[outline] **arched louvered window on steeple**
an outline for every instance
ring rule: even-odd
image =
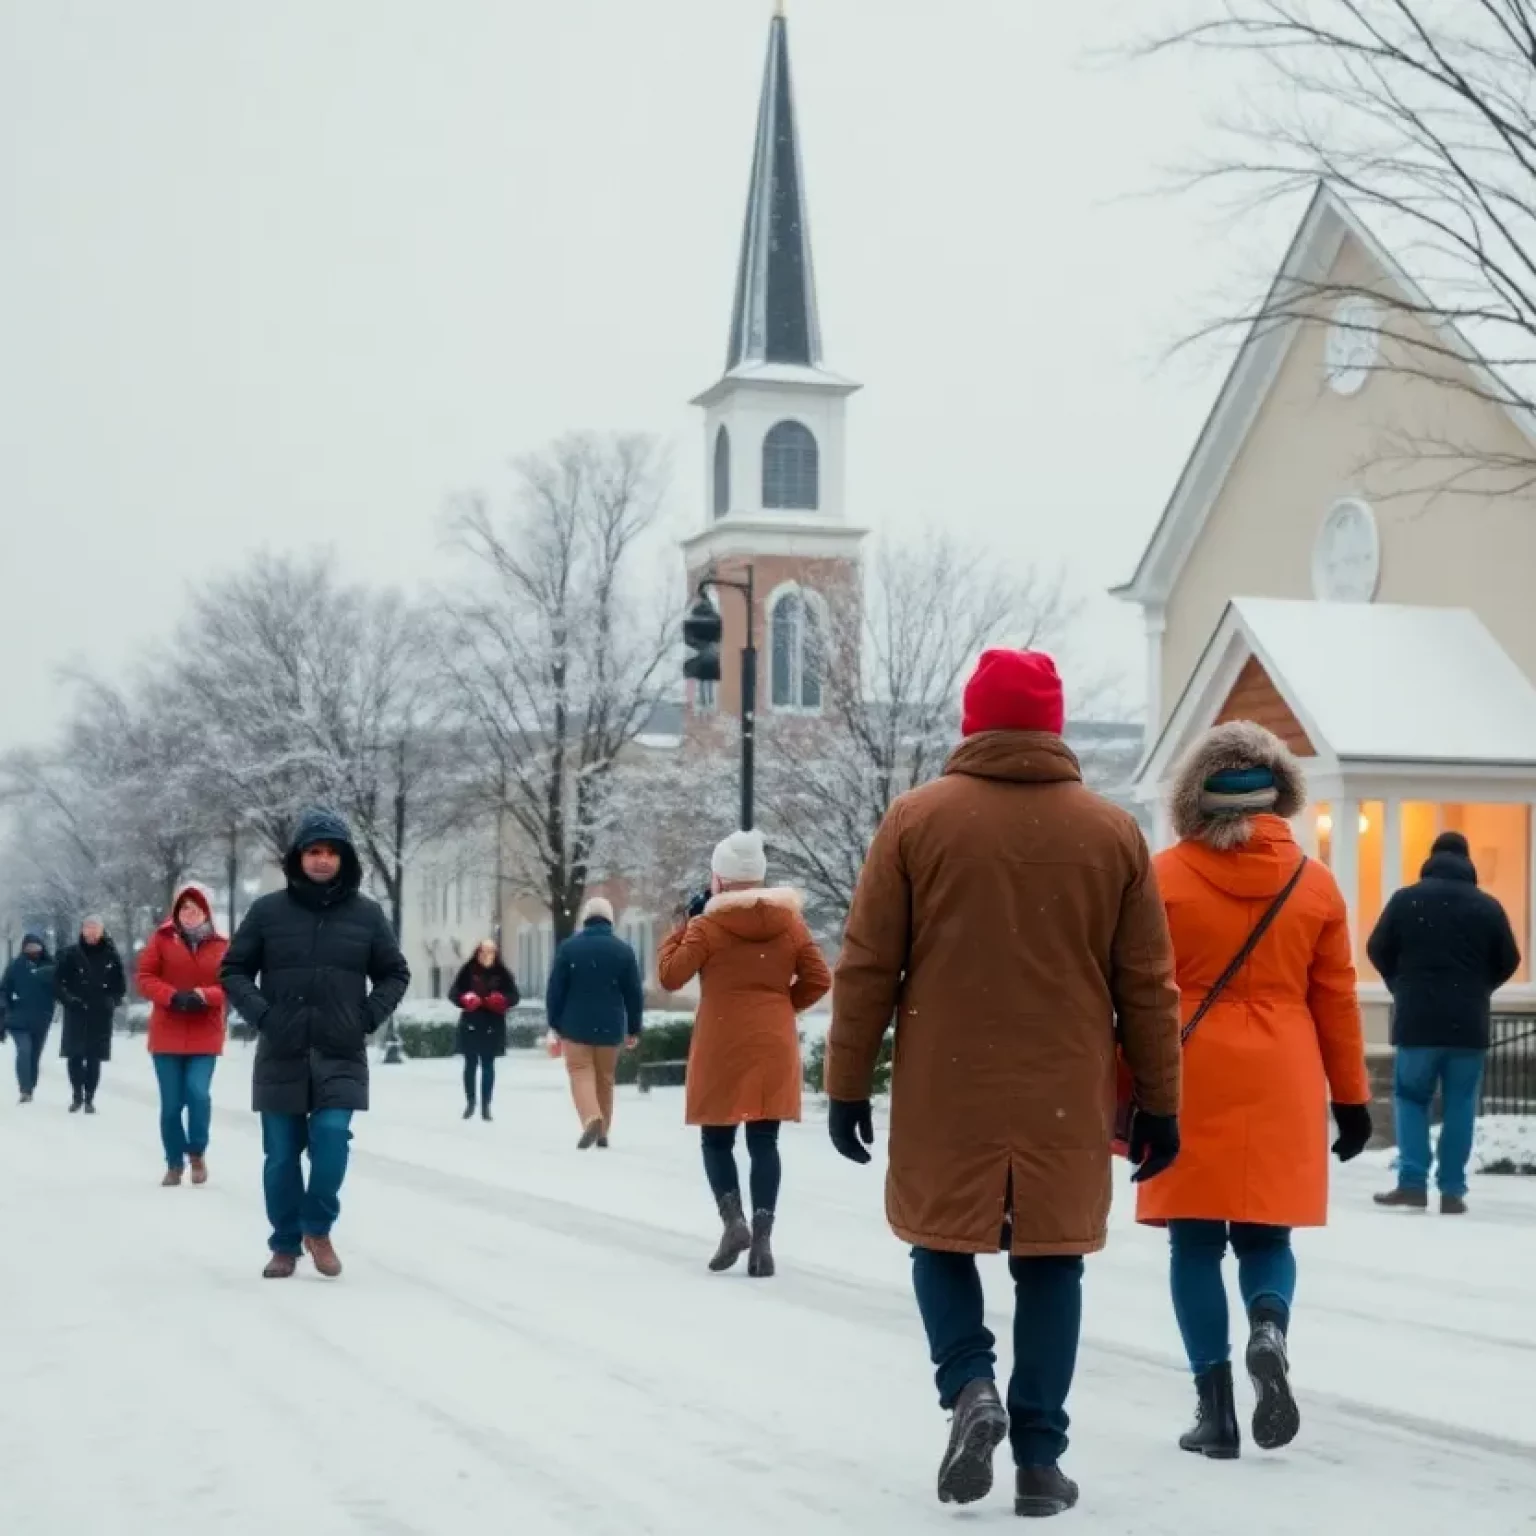
[[[769,600],[770,670],[770,706],[783,711],[819,712],[823,703],[827,646],[827,619],[819,597],[791,585],[774,594]]]
[[[762,468],[762,506],[768,509],[816,510],[819,506],[819,448],[812,432],[799,421],[785,420],[773,426],[764,438]]]
[[[723,423],[718,429],[715,439],[713,458],[713,516],[718,519],[730,512],[731,496],[731,468],[730,459],[731,447],[728,429]]]

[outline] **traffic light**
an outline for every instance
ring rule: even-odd
[[[685,678],[700,682],[718,682],[721,676],[720,642],[724,631],[720,615],[709,599],[701,595],[690,610],[682,625],[683,637],[690,653],[684,662],[683,671]]]

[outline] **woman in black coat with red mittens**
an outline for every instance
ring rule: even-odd
[[[521,1000],[513,973],[503,964],[496,941],[488,938],[480,942],[474,955],[461,968],[447,996],[460,1010],[456,1051],[464,1057],[464,1085],[466,1101],[463,1119],[471,1119],[475,1113],[477,1067],[479,1079],[481,1119],[492,1119],[490,1108],[495,1082],[495,1061],[507,1050],[507,1012]]]

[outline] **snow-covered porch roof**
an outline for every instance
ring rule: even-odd
[[[1475,613],[1467,609],[1238,598],[1231,600],[1183,694],[1137,769],[1133,784],[1138,799],[1156,799],[1183,755],[1203,731],[1223,719],[1241,717],[1244,700],[1262,699],[1275,718],[1267,721],[1305,758],[1315,792],[1368,780],[1396,783],[1407,794],[1420,783],[1438,799],[1476,792],[1482,799],[1529,798],[1536,783],[1536,684],[1517,666]]]

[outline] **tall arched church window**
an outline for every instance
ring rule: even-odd
[[[819,711],[823,703],[827,636],[825,617],[818,603],[797,589],[787,589],[773,601],[769,622],[771,655],[770,702],[774,709]]]
[[[713,459],[713,514],[718,519],[729,513],[731,496],[730,439],[727,428],[722,424],[716,434]]]
[[[764,440],[762,470],[762,503],[765,508],[780,509],[813,510],[819,508],[819,449],[814,435],[800,421],[784,420],[771,427]]]

